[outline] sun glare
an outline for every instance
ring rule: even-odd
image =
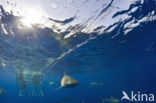
[[[32,8],[30,9],[26,9],[24,12],[23,18],[21,20],[22,24],[28,27],[32,27],[33,24],[39,24],[43,23],[44,19],[43,21],[45,14],[44,16],[44,12],[39,9],[36,9]]]

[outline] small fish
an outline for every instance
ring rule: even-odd
[[[58,88],[53,91],[55,91],[60,89],[61,88],[72,88],[76,87],[79,83],[79,82],[70,76],[65,73],[65,74],[61,80],[61,86]]]
[[[49,82],[50,87],[51,86],[55,84],[55,82]]]
[[[120,103],[120,100],[116,98],[112,97],[111,98],[105,99],[102,100],[102,103],[106,102],[115,103]]]
[[[103,83],[101,82],[92,82],[88,85],[90,85],[90,87],[100,86],[101,88],[103,85]]]

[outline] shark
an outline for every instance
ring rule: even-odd
[[[61,88],[72,88],[76,87],[79,83],[79,81],[66,74],[66,71],[65,73],[61,80],[61,86],[58,88],[53,91],[55,91],[59,90]]]
[[[102,103],[108,102],[113,103],[120,103],[120,100],[116,98],[112,97],[111,98],[105,99],[102,100]]]
[[[101,82],[92,82],[88,85],[90,85],[90,87],[100,86],[101,88],[103,85],[103,83]]]

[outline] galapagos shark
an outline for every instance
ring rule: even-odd
[[[103,82],[92,82],[89,84],[91,88],[94,87],[98,86],[101,87],[103,86]]]
[[[112,97],[108,99],[103,99],[102,101],[103,103],[107,102],[114,103],[120,103],[120,100],[116,98]]]
[[[65,73],[61,80],[61,86],[58,88],[53,91],[55,91],[59,90],[61,88],[72,88],[76,87],[79,83],[77,80],[66,74],[66,71]]]

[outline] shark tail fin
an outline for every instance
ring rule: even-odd
[[[57,88],[52,91],[53,92],[55,92],[62,88],[61,86]]]

